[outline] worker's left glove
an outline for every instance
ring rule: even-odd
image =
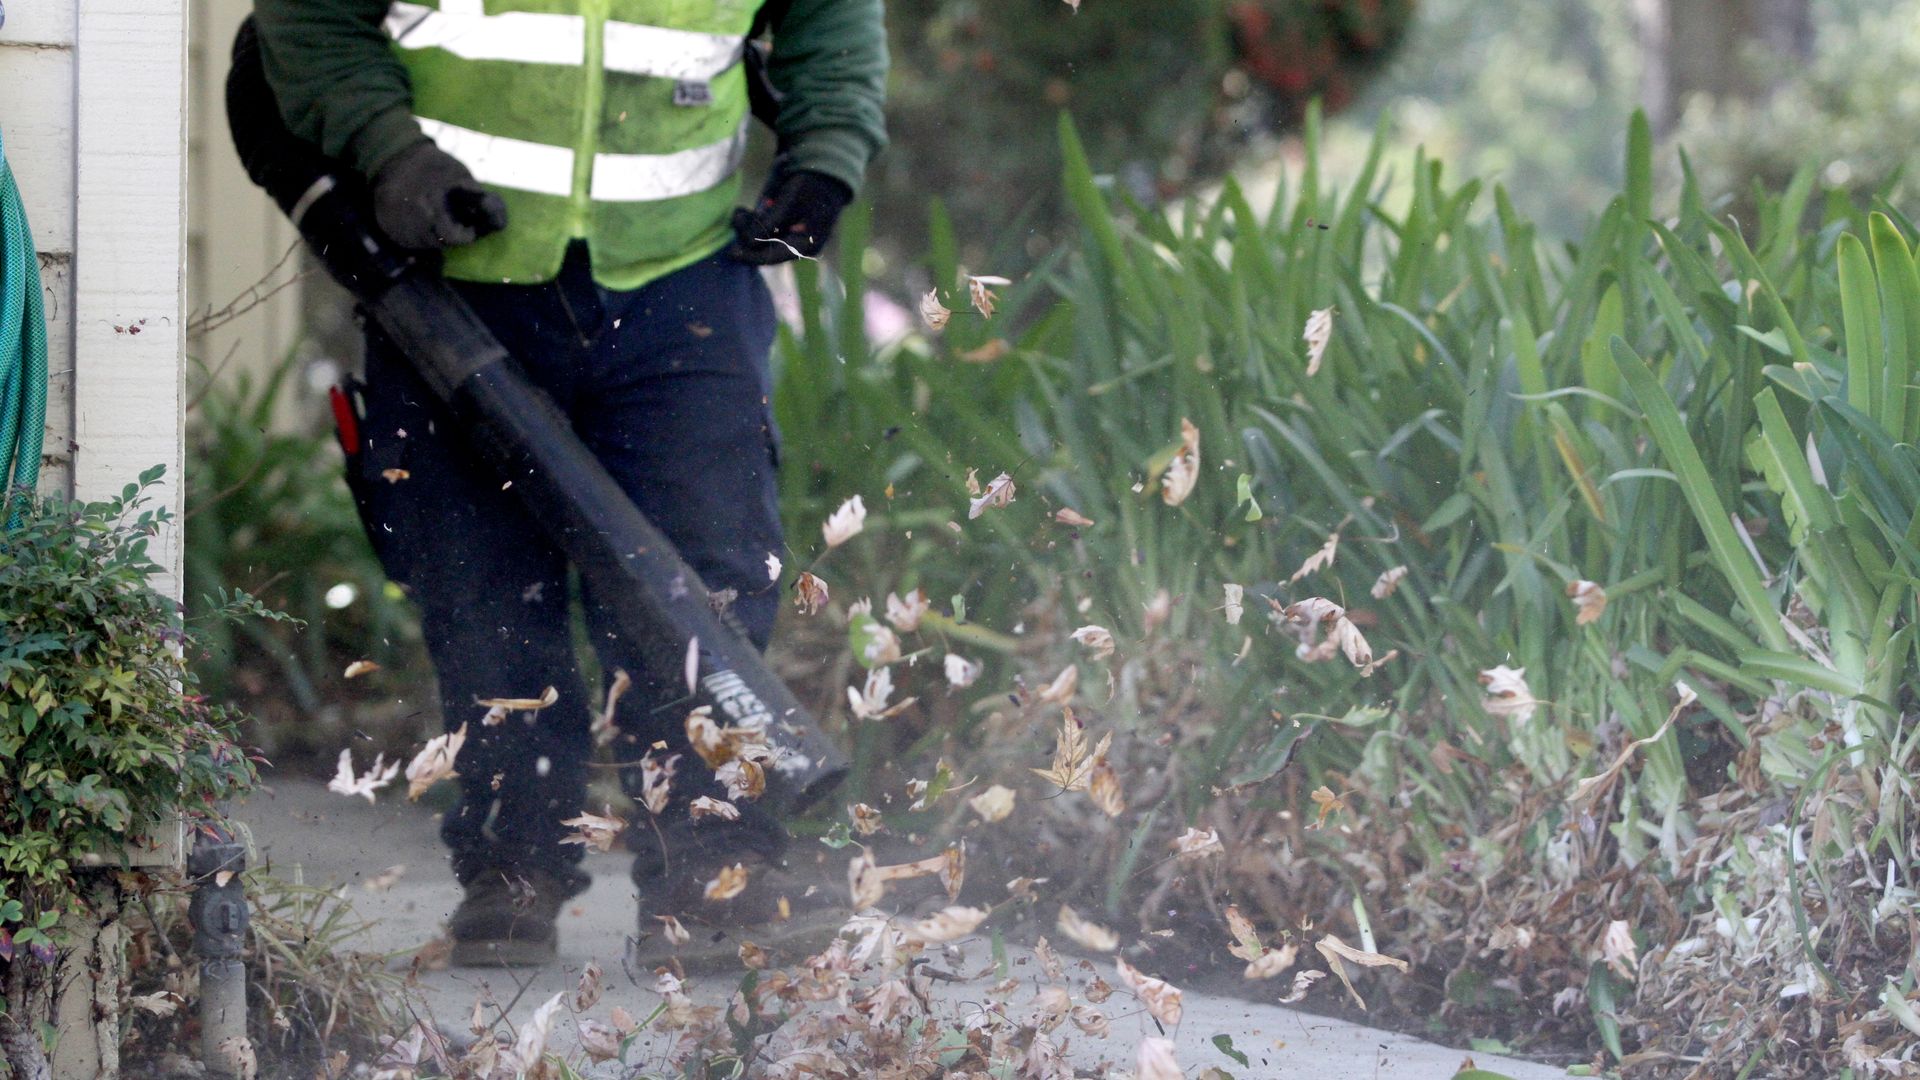
[[[500,196],[481,185],[463,163],[425,139],[398,153],[373,176],[374,218],[391,239],[402,247],[415,250],[443,250],[468,244],[505,227],[507,220],[506,206]]]
[[[728,255],[750,265],[771,265],[816,255],[823,249],[841,212],[852,199],[852,192],[843,182],[818,172],[801,170],[775,174],[752,209],[735,209],[732,224],[737,235]]]

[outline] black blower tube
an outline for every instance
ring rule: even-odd
[[[777,817],[802,808],[830,790],[848,771],[847,759],[752,647],[730,611],[716,613],[704,585],[662,532],[646,519],[577,435],[552,398],[535,384],[462,299],[433,269],[417,265],[385,239],[372,221],[365,182],[287,129],[266,80],[251,18],[238,33],[226,92],[231,135],[247,172],[285,211],[330,273],[344,285],[451,411],[474,452],[502,477],[589,582],[646,668],[635,676],[648,688],[671,698],[693,641],[698,643],[697,683],[686,706],[709,705],[717,723],[763,727],[775,751],[762,804]]]

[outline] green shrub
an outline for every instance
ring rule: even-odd
[[[1565,249],[1544,247],[1498,187],[1454,182],[1423,159],[1405,208],[1379,203],[1378,153],[1342,192],[1317,173],[1313,129],[1299,182],[1258,212],[1234,188],[1174,215],[1110,206],[1066,127],[1067,188],[1083,237],[1007,294],[990,319],[959,310],[945,331],[867,355],[840,292],[803,272],[803,331],[782,343],[781,419],[791,445],[808,447],[812,470],[788,477],[790,517],[812,522],[845,495],[893,492],[862,557],[834,555],[823,574],[848,598],[926,583],[935,599],[962,594],[969,619],[1002,632],[1026,625],[1021,672],[1077,653],[1057,636],[1080,622],[1111,627],[1121,647],[1083,699],[1121,734],[1139,793],[1112,829],[1083,827],[1080,854],[1103,864],[1110,906],[1206,886],[1174,866],[1141,879],[1140,839],[1190,822],[1213,823],[1241,853],[1223,879],[1274,924],[1358,925],[1449,979],[1406,991],[1408,1010],[1507,1025],[1544,1015],[1569,985],[1591,1006],[1586,1038],[1617,1056],[1633,1044],[1738,1063],[1764,1045],[1782,1068],[1836,1063],[1799,1047],[1836,1018],[1834,994],[1781,998],[1801,978],[1876,998],[1903,925],[1882,896],[1911,873],[1914,643],[1920,408],[1911,385],[1920,332],[1912,225],[1885,203],[1872,218],[1840,196],[1818,200],[1810,171],[1736,227],[1687,184],[1675,218],[1654,220],[1650,139],[1641,120],[1629,140],[1627,191]],[[1343,660],[1303,663],[1289,627],[1266,613],[1311,596],[1340,602],[1387,661],[1370,679]],[[1185,418],[1201,435],[1199,485],[1177,508],[1158,497]],[[967,469],[1016,477],[1014,505],[965,521]],[[1004,754],[984,693],[940,748]],[[1598,960],[1613,921],[1628,924],[1648,965],[1641,987]],[[1530,716],[1488,698],[1483,671],[1524,668]],[[949,307],[966,307],[952,251],[937,223],[931,268]],[[1302,330],[1315,310],[1336,311],[1322,368],[1310,376]],[[1701,999],[1673,973],[1725,981],[1743,962],[1767,973]],[[1583,622],[1568,589],[1587,581],[1606,591],[1605,611]],[[1487,947],[1501,925],[1539,935],[1533,953]],[[1225,583],[1245,587],[1249,616],[1233,627],[1220,615]],[[1068,530],[1048,518],[1061,505],[1096,521]],[[1405,566],[1397,592],[1372,597],[1379,576]],[[1337,535],[1331,566],[1295,573]],[[1898,1031],[1890,1004],[1862,1022]],[[1275,776],[1305,739],[1299,775]],[[1326,808],[1342,828],[1302,828]],[[1752,917],[1755,935],[1713,931]],[[1699,706],[1676,711],[1683,682]]]
[[[213,813],[217,802],[250,789],[254,765],[237,741],[238,716],[200,697],[188,657],[196,642],[182,626],[175,605],[150,587],[158,568],[147,554],[150,535],[172,521],[166,510],[142,509],[144,490],[161,475],[157,466],[111,501],[81,505],[50,498],[39,503],[17,529],[0,534],[0,769],[0,960],[11,960],[14,946],[47,946],[49,929],[73,898],[73,875],[92,856],[113,864],[124,847],[172,816]],[[229,597],[231,612],[266,613],[248,596]]]

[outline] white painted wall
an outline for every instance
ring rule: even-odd
[[[182,358],[184,327],[187,0],[15,0],[0,31],[0,87],[4,87],[4,142],[42,256],[53,378],[43,487],[88,499],[107,498],[154,464],[166,465],[168,479],[155,500],[178,515],[182,509]],[[166,585],[179,594],[180,532],[176,527],[157,537],[152,551],[169,575]]]
[[[188,46],[187,239],[185,292],[190,325],[212,328],[190,334],[187,342],[189,402],[212,377],[229,384],[247,375],[256,386],[292,353],[300,335],[303,252],[292,251],[297,238],[291,224],[246,176],[232,145],[225,122],[224,88],[234,33],[252,7],[251,0],[192,0]],[[284,428],[311,427],[314,414],[325,417],[324,399],[316,402],[295,377],[283,391],[275,421]],[[226,311],[245,311],[228,319]]]

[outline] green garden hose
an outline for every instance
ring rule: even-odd
[[[15,527],[37,484],[48,394],[47,339],[37,255],[12,172],[5,159],[4,143],[0,140],[0,504],[6,508],[7,528]]]

